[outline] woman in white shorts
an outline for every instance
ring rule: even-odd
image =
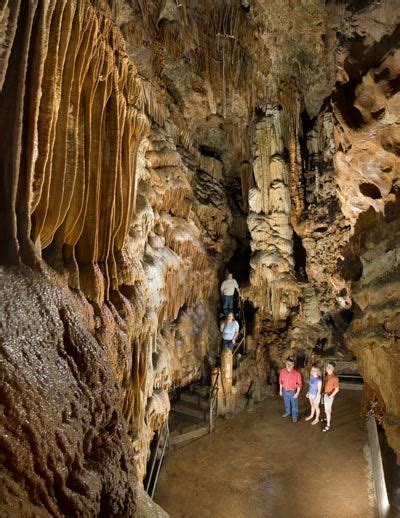
[[[330,430],[331,423],[332,407],[334,399],[336,395],[339,391],[339,379],[335,372],[335,362],[329,362],[326,367],[326,371],[327,375],[325,379],[324,390],[324,405],[326,416],[327,423],[322,432],[329,432]]]

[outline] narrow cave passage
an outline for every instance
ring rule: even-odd
[[[145,518],[171,518],[372,518],[375,510],[369,496],[400,512],[400,0],[37,0],[0,2],[0,518],[54,517]],[[325,409],[335,399],[332,422],[318,422],[321,389]],[[333,376],[313,380],[335,359],[339,380]],[[369,454],[375,468],[382,450],[383,466],[371,485]],[[279,372],[283,368],[286,409],[277,393]],[[304,420],[314,396],[316,422]]]
[[[367,437],[364,421],[359,415],[361,393],[357,391],[343,391],[338,399],[334,420],[336,429],[329,437],[321,433],[319,425],[314,427],[303,421],[295,425],[281,418],[282,403],[278,398],[270,399],[254,406],[251,411],[244,411],[229,420],[219,421],[215,433],[200,439],[170,454],[166,460],[155,495],[155,500],[174,518],[198,517],[239,518],[283,518],[301,516],[312,518],[373,518],[374,514],[369,495],[370,484],[369,465],[365,456]],[[304,413],[308,409],[306,399],[300,401],[300,410]]]
[[[250,260],[251,252],[249,239],[244,240],[240,240],[236,249],[234,253],[228,262],[226,266],[227,271],[233,274],[234,278],[240,283],[244,283],[248,282],[250,273]]]
[[[293,253],[295,264],[295,273],[296,277],[299,281],[306,282],[308,281],[307,272],[306,274],[307,256],[306,251],[303,245],[300,237],[293,230]]]

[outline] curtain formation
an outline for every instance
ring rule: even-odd
[[[31,265],[45,248],[54,265],[61,263],[68,268],[70,286],[81,288],[90,300],[101,303],[110,290],[118,286],[120,254],[135,206],[136,184],[136,155],[141,139],[147,131],[148,123],[143,111],[142,87],[136,69],[124,49],[124,43],[119,31],[108,16],[89,2],[57,0],[22,3],[16,1],[5,3],[1,13],[5,29],[0,57],[0,163],[2,182],[0,197],[1,226],[0,233],[1,249],[0,261],[6,264],[22,260]]]

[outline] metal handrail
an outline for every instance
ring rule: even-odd
[[[334,357],[324,357],[323,359],[322,357],[323,363],[323,368],[322,366],[323,372],[323,380],[324,382],[325,374],[325,367],[328,362],[333,361],[338,365],[343,364],[352,364],[356,363],[355,360],[345,360],[340,358]],[[358,377],[363,379],[363,377],[359,372],[353,371],[355,372],[350,372],[350,374],[340,374],[337,370],[337,375],[341,377],[351,377],[355,378]]]
[[[235,344],[235,346],[232,352],[232,355],[235,356],[235,355],[238,351],[244,342],[245,340],[245,336],[242,336],[241,340]]]
[[[148,476],[147,483],[145,488],[146,492],[149,492],[149,490],[152,478],[154,468],[157,458],[157,454],[161,438],[161,435],[163,428],[162,429],[158,434],[154,452],[151,464],[150,471],[149,475]]]
[[[239,303],[239,309],[240,317],[242,324],[242,328],[239,333],[238,338],[241,334],[242,336],[233,349],[232,353],[233,357],[239,350],[242,345],[243,345],[243,354],[247,353],[246,352],[245,348],[246,330],[246,324],[244,315],[243,304],[242,298],[240,296]]]
[[[169,424],[167,419],[164,423],[158,435],[153,457],[150,471],[145,489],[151,498],[153,497],[158,479],[159,474],[161,467],[165,454],[166,447],[169,440]],[[155,473],[154,480],[153,479],[153,475],[155,466],[157,461],[158,453],[161,444],[161,451]],[[163,437],[163,442],[160,441]]]
[[[239,311],[242,324],[243,336],[246,337],[246,322],[244,312],[243,300],[241,296],[239,298]],[[244,347],[243,353],[245,354],[245,349]]]
[[[167,443],[169,439],[169,428],[168,419],[167,419],[164,426],[165,430],[165,435],[162,447],[160,458],[158,463],[154,481],[150,495],[151,499],[153,497],[158,479],[159,474],[161,467],[165,454]]]

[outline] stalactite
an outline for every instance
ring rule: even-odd
[[[157,95],[149,82],[143,80],[142,85],[143,106],[147,115],[160,126],[164,127],[166,118],[164,105],[160,99],[158,99]]]
[[[2,116],[4,135],[14,135],[12,144],[4,140],[1,150],[1,165],[3,172],[4,192],[0,205],[6,224],[2,228],[0,240],[6,244],[2,249],[2,262],[17,261],[20,253],[25,261],[32,262],[33,249],[53,249],[53,255],[73,270],[71,280],[73,287],[80,286],[91,300],[100,303],[118,283],[114,255],[122,248],[135,205],[136,185],[135,173],[138,144],[148,128],[146,117],[136,107],[142,92],[135,67],[126,54],[121,35],[106,13],[97,12],[88,1],[80,2],[32,2],[25,11],[10,10],[7,23],[11,52],[6,50],[2,56],[2,88],[0,96],[0,114],[10,113],[10,98],[15,100],[13,122]],[[148,109],[159,123],[163,124],[163,115],[148,95],[146,99]],[[9,95],[19,66],[19,96]],[[24,24],[15,28],[16,16],[24,17]],[[29,120],[26,130],[22,130],[22,120]],[[5,130],[6,125],[15,127],[13,131]],[[30,157],[28,163],[24,163],[24,156]]]
[[[222,114],[223,118],[226,118],[227,113],[226,112],[227,107],[226,106],[226,99],[227,95],[226,88],[227,90],[226,69],[225,44],[225,40],[223,37],[222,42],[222,91],[221,95],[222,101]]]
[[[304,208],[304,200],[301,175],[302,175],[301,166],[299,167],[300,158],[299,157],[299,146],[298,142],[300,118],[300,102],[295,94],[291,93],[282,93],[282,104],[288,120],[288,129],[289,135],[287,136],[290,160],[290,190],[293,207],[291,213],[291,222],[294,229],[299,229],[299,224]]]
[[[240,8],[237,2],[230,0],[208,0],[200,4],[194,0],[183,1],[178,3],[168,0],[157,7],[141,0],[139,4],[139,9],[145,19],[145,24],[154,39],[158,38],[161,43],[162,50],[166,49],[174,56],[195,55],[199,75],[210,78],[214,95],[219,98],[222,116],[228,113],[228,101],[234,93],[233,87],[239,90],[245,89],[250,77],[253,77],[254,89],[258,92],[263,86],[263,80],[254,64],[251,57],[253,50],[254,43],[251,37],[250,20]],[[137,28],[130,26],[127,30],[134,34]]]

